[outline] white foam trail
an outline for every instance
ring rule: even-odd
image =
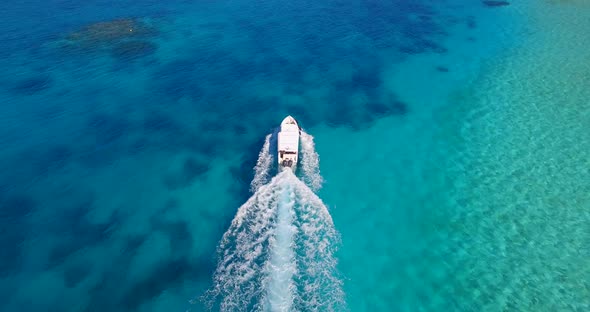
[[[323,178],[320,174],[319,167],[319,156],[315,149],[315,145],[312,136],[301,130],[300,140],[301,148],[301,161],[302,177],[305,183],[314,191],[316,191],[320,189],[323,182]]]
[[[251,183],[252,197],[239,208],[229,228],[223,236],[218,248],[219,260],[213,279],[213,288],[204,296],[210,308],[223,311],[341,311],[346,309],[341,280],[337,277],[335,251],[339,242],[339,237],[327,208],[314,191],[320,188],[323,180],[319,170],[319,158],[311,135],[302,132],[300,138],[301,147],[300,170],[302,181],[289,169],[285,169],[271,179],[272,157],[270,150],[271,135],[267,135],[256,165],[254,178]]]
[[[253,193],[257,191],[261,186],[268,182],[272,161],[272,156],[270,152],[270,142],[271,134],[268,134],[265,139],[264,145],[259,153],[259,155],[256,166],[254,168],[255,174],[253,179],[251,182],[251,188],[250,188]]]
[[[245,311],[261,309],[260,301],[263,296],[262,287],[267,279],[263,273],[268,259],[268,248],[275,231],[277,206],[277,194],[280,190],[279,186],[285,177],[284,173],[273,178],[269,184],[261,186],[251,198],[240,207],[229,228],[224,235],[218,248],[220,259],[214,275],[214,287],[207,295],[209,301],[217,300],[221,296],[220,311]]]
[[[294,214],[293,210],[294,202],[294,195],[291,191],[289,185],[283,185],[282,198],[279,203],[275,237],[270,240],[269,250],[271,250],[270,260],[267,264],[266,270],[269,280],[266,286],[266,302],[265,311],[276,311],[287,312],[291,310],[294,298],[293,293],[295,289],[293,278],[297,270],[293,248],[293,243],[296,229],[293,225]]]
[[[344,295],[342,288],[342,282],[336,275],[336,269],[337,261],[334,255],[339,241],[339,237],[327,208],[319,197],[312,192],[304,183],[297,179],[293,179],[292,184],[296,194],[297,202],[296,220],[294,224],[299,230],[295,246],[295,252],[299,255],[298,274],[295,278],[296,282],[301,288],[295,303],[303,311],[343,311],[345,306]]]
[[[342,311],[345,305],[341,282],[336,275],[336,260],[333,254],[339,241],[338,236],[327,208],[305,183],[301,182],[290,170],[284,170],[276,176],[266,185],[259,187],[255,194],[239,209],[230,227],[223,237],[218,250],[220,258],[214,276],[214,287],[205,295],[211,306],[218,303],[220,311]]]

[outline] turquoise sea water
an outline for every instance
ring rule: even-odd
[[[289,113],[314,137],[324,184],[316,193],[328,209],[340,242],[333,242],[346,309],[353,311],[586,311],[590,309],[590,88],[590,39],[590,6],[582,0],[548,1],[349,1],[330,0],[289,2],[253,1],[138,1],[127,3],[104,0],[83,2],[58,0],[43,2],[0,3],[0,104],[0,310],[11,311],[204,311],[203,294],[214,286],[218,245],[239,207],[251,197],[250,184],[263,141]]]

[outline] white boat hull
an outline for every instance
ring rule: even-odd
[[[288,168],[295,170],[299,156],[299,142],[300,130],[299,126],[294,118],[288,115],[282,122],[277,141],[278,145],[278,164],[281,169]]]

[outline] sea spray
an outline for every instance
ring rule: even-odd
[[[294,204],[294,195],[289,185],[281,185],[281,198],[278,203],[277,220],[275,236],[270,239],[269,249],[271,254],[264,273],[268,275],[267,286],[265,284],[266,294],[264,311],[282,311],[286,312],[291,310],[294,298],[293,294],[294,290],[293,276],[295,275],[297,268],[294,255],[293,244],[296,229],[293,224],[294,214],[293,208]]]
[[[223,236],[218,248],[219,260],[213,279],[213,286],[204,296],[211,309],[226,311],[341,311],[346,309],[341,281],[336,270],[337,260],[334,255],[339,243],[339,237],[327,208],[322,201],[310,188],[319,189],[322,179],[319,173],[319,158],[314,149],[313,137],[302,132],[301,136],[302,154],[300,171],[303,181],[299,180],[290,169],[282,170],[266,184],[251,183],[254,193],[250,199],[239,208],[229,228]],[[272,161],[269,143],[271,136],[267,136],[256,166],[254,181],[264,181],[270,174]]]
[[[312,136],[301,130],[300,138],[301,152],[301,159],[300,163],[301,167],[303,181],[314,191],[318,191],[321,187],[323,180],[319,170],[319,156],[315,149],[315,145]]]
[[[268,134],[266,137],[258,158],[257,163],[254,169],[255,172],[253,180],[251,182],[251,191],[256,192],[260,187],[268,182],[272,163],[272,157],[270,151],[270,141],[272,134]]]
[[[305,184],[293,176],[289,182],[296,195],[296,217],[294,224],[298,231],[294,248],[298,256],[297,260],[298,269],[294,279],[299,288],[295,301],[295,306],[302,311],[341,311],[345,309],[344,293],[342,289],[342,282],[338,277],[336,268],[337,260],[334,255],[339,243],[339,237],[327,208],[320,198]]]

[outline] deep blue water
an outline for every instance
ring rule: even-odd
[[[132,1],[50,1],[3,2],[0,6],[0,206],[0,309],[10,311],[143,311],[202,310],[201,303],[188,303],[211,285],[216,245],[239,205],[249,197],[249,184],[263,138],[289,113],[307,129],[342,129],[363,132],[385,118],[395,118],[397,125],[447,108],[447,99],[434,103],[424,99],[430,96],[448,96],[486,62],[496,57],[517,38],[495,32],[496,26],[515,22],[509,7],[464,0],[318,1]],[[392,85],[386,77],[398,67],[409,72],[425,73],[422,86],[409,76],[407,85]],[[357,296],[367,290],[357,290],[346,301],[353,312],[371,306]],[[335,224],[346,236],[353,224]],[[355,289],[355,283],[345,281],[345,290]],[[403,309],[393,301],[387,310]],[[374,143],[356,148],[376,149]],[[346,137],[331,142],[345,144]],[[424,93],[425,98],[407,96]],[[346,243],[340,249],[347,254]],[[435,129],[437,124],[424,124]]]

